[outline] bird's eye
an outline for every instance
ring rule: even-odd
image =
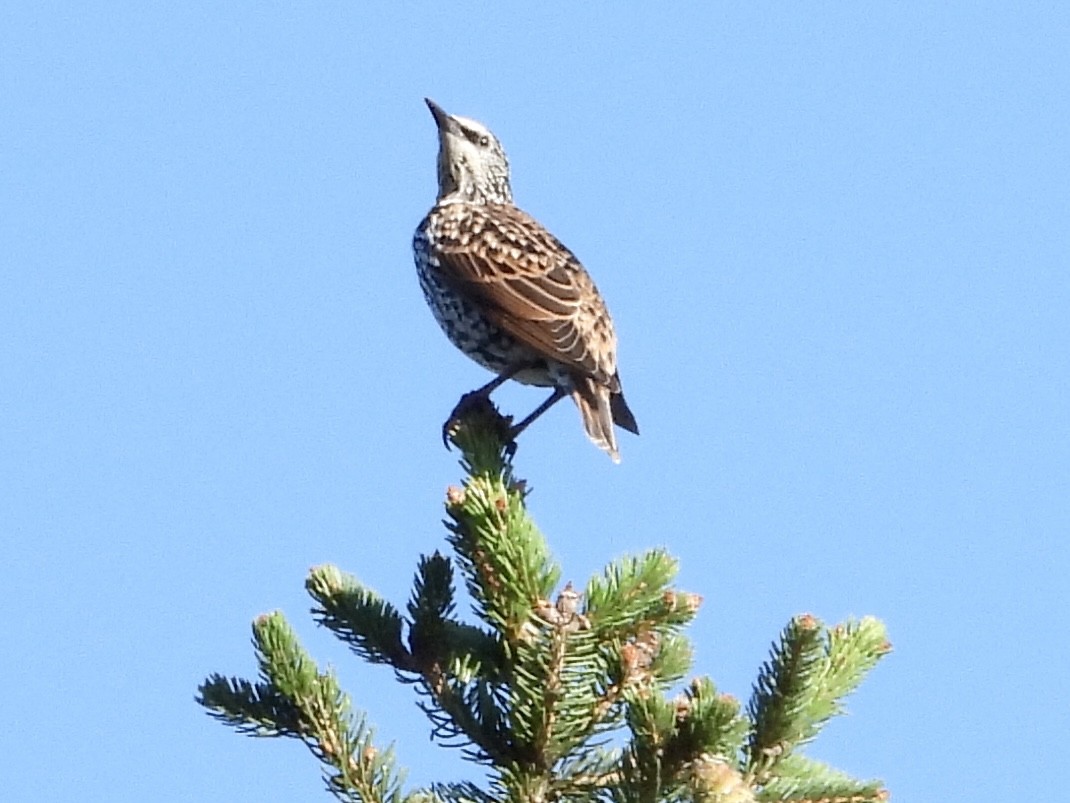
[[[483,147],[488,146],[490,141],[488,135],[481,135],[478,140],[478,144]]]

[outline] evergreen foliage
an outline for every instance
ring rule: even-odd
[[[212,674],[200,687],[197,700],[214,717],[244,734],[299,738],[321,762],[327,788],[338,800],[363,802],[613,801],[617,803],[791,801],[866,803],[888,797],[879,782],[861,782],[799,753],[890,648],[882,623],[870,617],[829,628],[810,615],[796,616],[784,629],[760,672],[747,708],[700,676],[674,696],[672,690],[690,671],[691,646],[681,631],[699,611],[700,597],[673,588],[677,563],[661,549],[613,562],[579,594],[570,583],[560,586],[561,571],[525,508],[525,483],[514,476],[507,422],[489,405],[470,409],[449,434],[463,456],[466,482],[447,491],[448,539],[454,558],[436,554],[419,559],[411,597],[403,612],[333,565],[313,568],[306,582],[315,617],[367,662],[390,665],[400,680],[415,687],[436,741],[461,748],[466,758],[486,765],[489,781],[484,789],[470,783],[446,783],[407,793],[392,748],[378,748],[362,713],[356,713],[331,672],[320,672],[279,611],[259,618],[253,623],[253,645],[259,666],[258,682]],[[470,594],[479,625],[459,620],[454,599],[457,569]]]

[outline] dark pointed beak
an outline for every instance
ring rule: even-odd
[[[436,124],[441,130],[447,123],[449,116],[442,107],[429,98],[425,98],[425,102],[430,110],[433,117],[434,117]]]
[[[430,110],[433,117],[438,128],[441,133],[452,131],[456,132],[457,124],[443,108],[429,98],[425,98],[425,102]]]

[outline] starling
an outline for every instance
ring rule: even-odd
[[[456,347],[497,376],[490,383],[463,397],[450,421],[466,403],[488,395],[509,378],[530,385],[554,388],[551,396],[511,430],[514,436],[563,397],[569,394],[578,406],[588,438],[620,462],[613,424],[638,435],[638,426],[624,399],[616,365],[616,337],[608,310],[594,283],[578,259],[543,226],[513,203],[507,158],[497,138],[480,122],[449,114],[431,100],[426,100],[439,131],[437,202],[416,229],[413,242],[415,262],[424,296],[441,328]]]

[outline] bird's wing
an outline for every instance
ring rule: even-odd
[[[435,244],[441,275],[456,291],[476,301],[496,324],[536,352],[605,383],[616,384],[615,338],[609,313],[591,278],[575,256],[531,216],[511,205],[467,205],[464,215],[446,217]]]

